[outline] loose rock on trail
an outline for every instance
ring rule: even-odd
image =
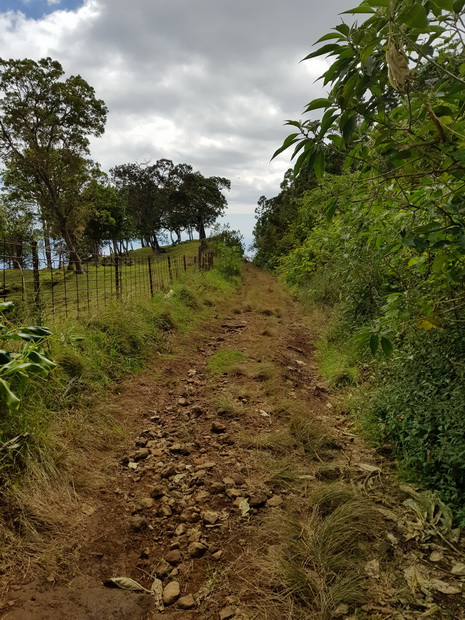
[[[350,418],[340,407],[317,372],[314,354],[315,333],[299,305],[288,296],[272,277],[247,265],[243,286],[193,333],[172,335],[171,355],[155,357],[143,373],[131,376],[112,398],[111,413],[129,433],[115,454],[104,453],[95,467],[103,471],[93,497],[85,497],[85,517],[68,547],[65,536],[55,546],[49,541],[48,562],[36,565],[34,580],[26,584],[6,578],[2,594],[0,617],[9,620],[176,619],[332,618],[465,618],[462,590],[465,568],[459,561],[463,547],[458,530],[453,540],[444,541],[439,522],[431,523],[414,510],[416,490],[396,483],[391,462],[360,439]],[[378,523],[369,541],[353,538],[354,545],[365,545],[357,615],[352,600],[304,605],[291,585],[265,567],[272,553],[285,556],[291,544],[281,532],[282,525],[310,515],[316,491],[347,488],[365,500]],[[331,591],[319,566],[310,556],[306,567],[321,579],[321,591]],[[348,537],[344,552],[350,560],[360,555]],[[211,361],[229,359],[222,370]],[[402,503],[410,497],[410,508]]]

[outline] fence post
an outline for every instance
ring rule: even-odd
[[[120,288],[121,283],[120,282],[119,258],[119,256],[116,252],[115,255],[115,264],[114,262],[115,268],[115,284],[116,294],[117,298],[119,298],[121,293]]]
[[[170,281],[173,281],[173,276],[171,262],[170,256],[167,257],[168,264],[168,268]]]
[[[148,267],[149,279],[150,289],[150,293],[153,298],[154,291],[153,290],[153,281],[152,272],[151,257],[149,256],[147,257]]]
[[[186,257],[187,256],[183,255],[183,258],[184,272],[188,271],[187,270],[187,268]]]
[[[40,313],[40,281],[39,262],[38,245],[35,240],[32,244],[33,271],[34,302],[37,311]]]

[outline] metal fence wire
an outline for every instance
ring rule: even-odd
[[[175,280],[189,270],[207,270],[213,267],[214,253],[210,250],[200,247],[197,255],[145,255],[141,253],[111,254],[82,262],[82,269],[69,258],[69,252],[45,248],[44,244],[36,242],[29,244],[0,241],[0,301],[12,301],[27,312],[42,316],[62,314],[76,317],[94,312],[116,301],[152,296],[158,290],[166,289]]]

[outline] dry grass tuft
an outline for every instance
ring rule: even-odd
[[[223,393],[218,395],[215,400],[215,409],[217,414],[223,417],[228,418],[238,418],[242,417],[244,413],[244,409],[243,405],[236,400],[232,395],[227,393]]]
[[[296,442],[287,429],[276,429],[278,430],[266,431],[262,431],[253,434],[247,433],[240,434],[239,439],[239,443],[246,448],[254,448],[260,450],[268,450],[278,454],[286,454],[296,447]]]
[[[353,608],[365,601],[363,568],[371,553],[373,541],[380,533],[379,515],[370,503],[347,486],[340,483],[322,486],[310,499],[311,513],[294,517],[286,515],[280,517],[280,523],[270,524],[270,531],[280,532],[279,544],[271,545],[269,554],[264,563],[265,570],[269,583],[273,584],[273,590],[270,594],[271,609],[277,605],[286,611],[293,607],[293,618],[313,618],[321,620],[329,620],[338,606],[343,603]],[[268,617],[278,617],[272,614]]]

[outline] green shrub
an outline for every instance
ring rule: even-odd
[[[401,348],[397,348],[393,357],[380,363],[377,374],[377,387],[364,414],[378,439],[391,442],[405,476],[439,492],[444,500],[450,504],[461,524],[465,524],[465,414],[465,335],[460,328],[451,328],[443,332],[436,330],[432,333],[416,330]]]

